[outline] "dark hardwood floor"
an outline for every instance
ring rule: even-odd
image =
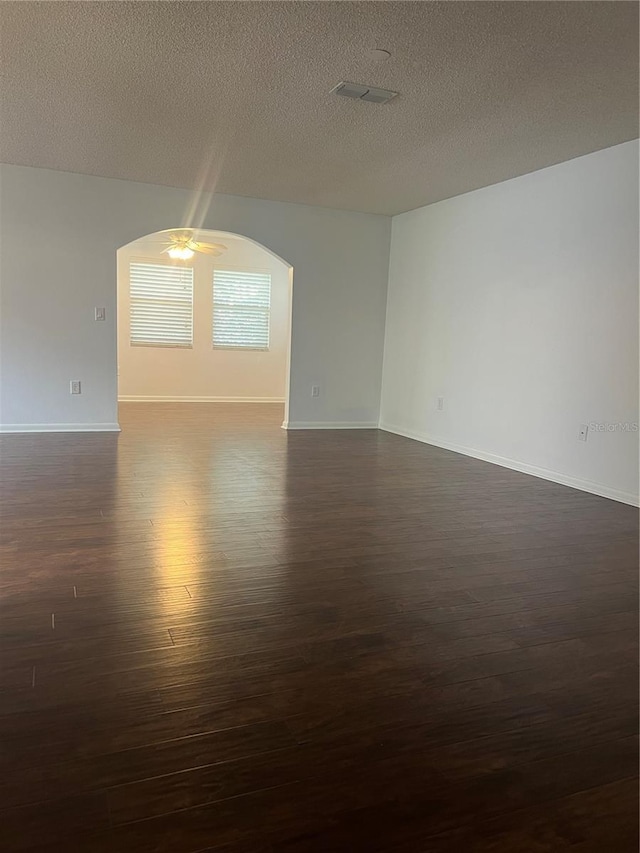
[[[130,404],[121,406],[122,434],[4,436],[0,442],[2,485],[0,637],[1,850],[47,853],[262,853],[455,853],[637,852],[637,509],[374,430],[284,433],[279,406]]]

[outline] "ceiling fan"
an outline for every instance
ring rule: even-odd
[[[219,243],[213,243],[203,242],[194,239],[194,231],[187,229],[167,234],[167,239],[160,244],[166,247],[161,252],[166,253],[173,259],[184,260],[188,260],[193,257],[195,253],[201,253],[214,256],[219,256],[228,248],[224,245]]]

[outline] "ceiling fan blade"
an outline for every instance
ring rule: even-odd
[[[206,254],[212,255],[216,256],[221,254],[228,248],[222,244],[202,243],[198,242],[196,251]]]

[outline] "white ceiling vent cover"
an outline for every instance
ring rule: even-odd
[[[369,102],[382,104],[387,102],[396,96],[398,92],[370,86],[342,81],[331,91],[340,96],[357,99]]]

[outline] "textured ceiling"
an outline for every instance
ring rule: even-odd
[[[189,188],[201,187],[227,193],[388,214],[404,211],[637,137],[638,133],[638,4],[627,2],[4,2],[0,4],[1,49],[0,158],[6,162]],[[329,92],[342,79],[398,90],[401,96],[382,106],[337,97]],[[386,63],[375,63],[366,54],[373,47],[387,48],[393,56]]]

